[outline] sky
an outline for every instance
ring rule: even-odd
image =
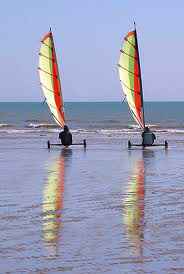
[[[0,48],[0,101],[43,101],[38,74],[38,55],[41,37],[52,27],[55,43],[61,78],[64,101],[120,101],[124,98],[120,84],[117,67],[122,40],[128,31],[133,30],[133,21],[136,21],[141,62],[144,99],[148,101],[184,101],[184,65],[184,34],[183,25],[184,1],[180,0],[173,1],[157,0],[152,1],[144,0],[55,0],[35,0],[29,1],[21,0],[12,1],[12,0],[1,1],[0,18],[0,35],[1,39]]]

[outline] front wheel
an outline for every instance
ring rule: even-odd
[[[131,143],[129,139],[128,141],[128,147],[130,150],[131,147]]]
[[[168,143],[166,139],[165,142],[165,148],[168,148]]]

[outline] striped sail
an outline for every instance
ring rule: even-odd
[[[141,77],[141,73],[138,47],[136,30],[129,32],[125,38],[124,39],[122,47],[120,51],[120,57],[118,66],[119,74],[120,79],[123,90],[132,115],[135,120],[141,128],[145,127],[144,117],[143,102],[143,97]]]
[[[59,74],[54,43],[52,32],[50,30],[50,32],[46,34],[43,38],[41,42],[41,46],[39,56],[39,73],[41,86],[47,103],[51,113],[54,119],[59,126],[63,127],[65,123],[64,106],[61,89],[61,86]]]

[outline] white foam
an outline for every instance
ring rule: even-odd
[[[0,128],[5,128],[12,127],[12,125],[4,123],[0,123]]]
[[[139,133],[140,131],[141,130],[136,131],[133,129],[129,129],[125,128],[127,129],[103,129],[99,130],[99,133],[106,134],[117,134],[132,133]]]
[[[131,124],[127,126],[129,127],[127,128],[134,129],[139,129],[140,127],[136,124]]]
[[[161,126],[158,124],[147,124],[145,125],[151,128],[159,128]]]
[[[54,124],[44,123],[31,123],[26,126],[29,128],[58,128],[58,126]]]
[[[15,135],[21,134],[40,133],[45,133],[43,134],[50,133],[57,133],[61,131],[62,130],[58,127],[52,127],[51,124],[39,124],[35,126],[32,126],[24,128],[16,128],[12,126],[5,124],[0,124],[0,133],[3,134],[17,134]],[[122,129],[117,128],[105,129],[106,128],[100,129],[87,129],[81,128],[75,129],[71,129],[72,134],[77,135],[85,134],[87,135],[91,134],[93,135],[114,136],[121,136],[127,134],[135,135],[136,134],[141,134],[141,130],[137,127],[138,128],[120,128]],[[154,129],[154,132],[162,134],[168,133],[171,134],[184,134],[184,128],[160,128],[158,129]]]
[[[131,124],[127,126],[129,127],[127,128],[136,129],[140,129],[139,125],[135,124]],[[158,124],[147,124],[145,125],[151,128],[158,128],[161,126]]]
[[[172,133],[179,133],[184,134],[184,129],[173,129],[169,128],[171,129],[165,129],[165,132]],[[162,132],[164,132],[163,129]],[[158,129],[158,131],[159,131],[159,130]]]

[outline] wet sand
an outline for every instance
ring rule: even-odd
[[[43,146],[44,137],[40,139],[36,138],[18,139],[10,138],[8,148],[4,139],[0,140],[1,147],[0,156],[1,185],[0,198],[1,202],[0,209],[0,234],[0,259],[1,273],[57,273],[61,272],[78,274],[109,273],[184,273],[184,250],[183,245],[184,233],[183,229],[184,205],[184,174],[183,163],[184,147],[182,141],[175,144],[175,139],[170,140],[171,146],[166,152],[163,148],[145,149],[147,150],[135,149],[128,151],[126,147],[126,139],[121,143],[118,139],[114,142],[98,139],[94,145],[91,139],[86,151],[80,147],[64,150],[58,148],[48,151]]]

